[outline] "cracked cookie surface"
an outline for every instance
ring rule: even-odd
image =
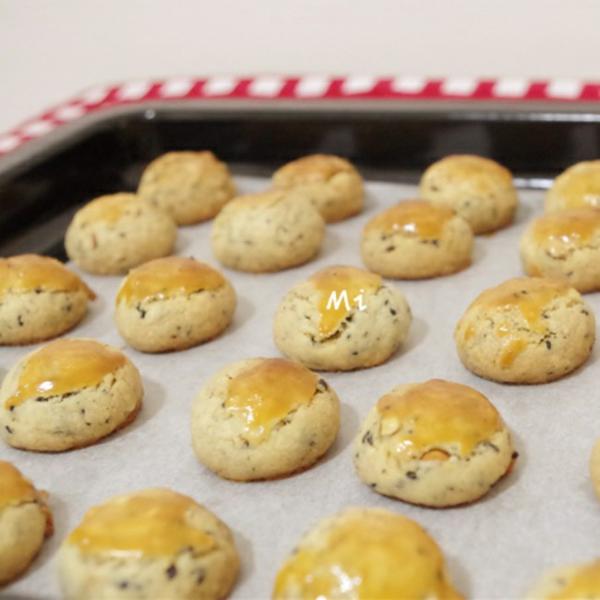
[[[434,204],[451,208],[469,223],[475,234],[491,232],[506,226],[512,222],[518,203],[517,193],[513,183],[511,171],[491,159],[473,155],[450,155],[429,166],[421,178],[420,187],[420,196]]]
[[[572,208],[577,208],[588,206],[595,208],[600,208],[600,159],[591,161],[583,161],[571,166],[557,176],[547,194],[545,201],[545,212],[552,212]]]
[[[385,361],[400,348],[407,336],[411,321],[411,312],[406,300],[400,291],[383,283],[380,276],[354,267],[334,266],[323,269],[290,290],[279,305],[274,321],[274,337],[277,347],[286,355],[312,369],[330,371],[342,371],[375,366]]]
[[[64,541],[59,551],[58,560],[61,589],[66,600],[155,600],[220,600],[226,596],[235,582],[239,568],[239,559],[232,534],[227,526],[214,514],[191,498],[168,489],[149,489],[114,497],[88,511],[81,522]]]
[[[240,361],[224,368],[207,383],[195,399],[192,412],[192,440],[197,459],[223,478],[245,481],[281,477],[310,466],[326,453],[335,440],[339,427],[339,400],[332,388],[322,379],[300,364],[280,358],[257,358]]]
[[[600,289],[600,210],[589,207],[580,207],[546,214],[533,221],[522,236],[520,246],[521,258],[527,275],[547,277],[564,280],[582,293],[591,292]]]
[[[131,193],[117,193],[96,198],[77,211],[68,228],[65,237],[65,246],[67,254],[80,268],[88,272],[101,275],[126,273],[129,269],[152,259],[169,255],[173,252],[177,235],[177,227],[169,214]]]
[[[31,451],[56,452],[90,445],[132,422],[141,407],[143,392],[140,374],[127,357],[115,348],[89,339],[64,338],[50,343],[27,355],[8,371],[0,389],[0,436],[11,446]]]
[[[225,330],[232,320],[236,304],[236,295],[234,289],[221,273],[207,264],[190,258],[168,257],[151,261],[131,271],[123,281],[117,294],[115,318],[119,332],[129,345],[143,352],[161,352],[185,349],[210,340]]]
[[[189,225],[213,218],[229,200],[234,197],[236,189],[227,165],[221,161],[210,151],[181,151],[165,153],[154,160],[144,169],[138,188],[138,194],[145,200],[171,214],[178,225]]]
[[[83,281],[61,263],[53,258],[31,254],[0,258],[0,345],[17,345],[34,343],[56,337],[75,327],[83,318],[87,312],[88,302],[96,296]]]
[[[294,190],[276,190],[260,193],[240,196],[228,203],[214,220],[211,232],[211,242],[214,254],[223,265],[236,270],[252,272],[273,272],[304,264],[318,253],[325,235],[325,225],[322,217],[306,195]]]
[[[473,234],[468,223],[450,208],[418,200],[410,200],[401,202],[377,215],[368,222],[363,231],[361,246],[362,257],[367,268],[385,277],[401,279],[419,279],[447,275],[463,269],[470,265],[473,242]]]
[[[557,280],[525,277],[509,280],[480,294],[468,308],[456,327],[454,336],[458,354],[465,367],[481,377],[505,383],[543,383],[559,379],[582,365],[590,355],[595,341],[595,319],[591,309],[576,290],[565,283]]]
[[[448,576],[444,557],[438,545],[419,524],[394,512],[377,508],[349,508],[333,516],[322,520],[303,536],[292,554],[283,565],[277,575],[272,596],[274,600],[287,600],[333,598],[351,598],[356,600],[393,599],[414,599],[461,600],[462,596],[456,591]]]
[[[360,479],[378,493],[417,505],[442,508],[473,502],[488,493],[492,486],[509,471],[516,457],[509,432],[496,409],[485,396],[470,387],[442,380],[431,380],[423,383],[398,386],[382,397],[368,414],[354,442],[354,464]]]
[[[329,223],[346,219],[361,212],[364,200],[364,186],[362,178],[354,166],[346,159],[332,155],[316,154],[303,157],[288,163],[277,170],[273,176],[273,184],[276,189],[295,189],[307,195],[325,220]]]
[[[11,463],[0,460],[0,587],[25,572],[40,550],[45,539],[53,533],[52,516],[46,504],[46,494],[37,490]]]

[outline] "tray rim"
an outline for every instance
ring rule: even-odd
[[[32,142],[46,137],[93,114],[106,113],[114,114],[115,109],[138,109],[142,106],[200,103],[204,108],[264,110],[264,109],[307,110],[316,108],[369,110],[374,108],[407,111],[419,108],[452,108],[458,110],[524,110],[538,112],[546,110],[600,114],[600,82],[571,79],[482,78],[468,77],[432,78],[413,76],[382,77],[363,75],[336,76],[318,75],[295,76],[263,75],[249,77],[220,75],[200,77],[175,77],[159,79],[141,79],[92,87],[0,135],[0,166],[4,167],[6,157]]]

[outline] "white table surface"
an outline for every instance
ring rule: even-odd
[[[368,0],[176,0],[0,0],[0,133],[91,85],[138,78],[177,75],[291,73],[450,76],[508,76],[578,78],[598,78],[600,2],[593,0]]]

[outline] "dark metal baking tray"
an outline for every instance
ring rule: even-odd
[[[148,104],[116,107],[83,118],[31,143],[0,160],[0,256],[32,251],[64,258],[62,238],[67,224],[77,207],[97,195],[122,190],[134,190],[143,166],[162,152],[178,149],[211,149],[238,173],[264,175],[285,161],[308,153],[321,152],[343,155],[354,161],[369,179],[415,182],[426,165],[449,153],[473,153],[488,156],[510,167],[521,187],[544,187],[557,172],[574,162],[600,156],[600,106],[594,103],[568,104],[425,102],[294,102],[244,101]]]

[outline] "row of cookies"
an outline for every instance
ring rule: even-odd
[[[312,155],[291,162],[274,172],[271,191],[235,197],[235,185],[226,166],[209,152],[171,152],[153,161],[142,174],[137,194],[120,193],[95,199],[77,212],[67,231],[65,242],[68,255],[83,269],[96,274],[122,273],[146,261],[173,253],[177,225],[196,223],[215,217],[211,237],[214,254],[226,267],[252,272],[270,272],[302,264],[317,255],[324,236],[324,223],[345,219],[361,211],[364,203],[364,183],[358,171],[345,159],[328,155]],[[429,202],[419,201],[385,213],[369,224],[363,237],[363,257],[368,267],[390,277],[421,278],[455,271],[469,264],[472,241],[471,227],[475,233],[491,232],[510,223],[518,203],[510,172],[493,161],[475,156],[452,156],[432,165],[424,174],[421,186],[422,197]],[[422,245],[423,241],[439,249],[429,252]],[[399,233],[401,242],[394,248],[393,240]]]
[[[378,492],[425,506],[449,506],[470,502],[485,494],[508,470],[516,456],[507,430],[499,414],[486,398],[471,388],[448,382],[434,381],[397,388],[381,399],[366,420],[356,439],[356,468],[361,478]],[[194,402],[191,419],[192,442],[198,460],[222,477],[237,480],[258,480],[285,476],[313,465],[333,445],[339,430],[339,401],[335,392],[324,380],[299,363],[283,359],[259,358],[239,361],[222,369],[203,387]],[[4,440],[13,447],[38,452],[64,451],[90,445],[133,422],[143,403],[143,385],[138,369],[119,350],[92,340],[65,338],[49,343],[26,356],[9,371],[0,388],[0,423]],[[472,480],[468,473],[477,474],[478,486],[472,489],[462,484]],[[392,453],[395,459],[384,465]]]
[[[231,531],[219,518],[191,498],[167,489],[147,489],[113,498],[87,511],[81,522],[62,542],[57,558],[60,587],[66,600],[85,600],[92,598],[139,598],[218,600],[227,596],[236,581],[241,561]],[[388,511],[373,509],[350,509],[323,521],[303,538],[295,552],[284,564],[277,575],[272,598],[310,598],[332,593],[347,579],[354,582],[348,590],[357,598],[392,597],[420,597],[461,598],[449,582],[442,553],[436,543],[416,522]],[[13,579],[25,571],[40,549],[45,538],[52,534],[52,520],[45,493],[40,493],[11,463],[0,463],[0,585]]]
[[[484,291],[467,309],[456,328],[455,337],[458,354],[466,367],[481,377],[507,383],[542,383],[557,379],[573,371],[588,359],[595,341],[595,320],[591,309],[576,290],[561,280],[538,278],[516,278]],[[285,355],[313,369],[331,371],[364,368],[382,363],[395,353],[407,337],[411,321],[411,310],[403,294],[393,287],[385,284],[379,275],[352,267],[339,266],[324,268],[292,288],[282,299],[274,319],[274,338],[277,346]],[[119,332],[132,347],[147,353],[183,349],[209,340],[223,331],[231,321],[236,307],[236,295],[232,286],[222,274],[206,264],[189,258],[169,257],[151,261],[131,270],[121,283],[115,302],[115,318]],[[54,259],[32,255],[24,255],[0,260],[3,288],[0,309],[0,344],[25,344],[61,335],[76,325],[84,316],[93,293],[80,278]]]
[[[361,479],[379,493],[424,506],[450,506],[474,501],[486,493],[511,467],[516,457],[508,431],[497,411],[483,395],[463,385],[437,380],[401,386],[381,398],[365,420],[355,442],[355,466]],[[313,465],[332,445],[339,430],[339,399],[327,382],[296,361],[261,358],[232,363],[214,376],[203,388],[194,402],[192,413],[192,442],[198,460],[228,480],[257,480],[284,476]],[[0,388],[0,422],[3,440],[15,448],[54,453],[89,445],[132,422],[142,406],[143,388],[139,372],[121,351],[92,340],[66,338],[54,341],[27,355],[9,371]]]
[[[235,584],[240,567],[240,560],[232,533],[224,522],[191,498],[163,487],[116,496],[89,510],[81,522],[62,542],[57,559],[60,588],[66,600],[86,600],[90,598],[126,599],[134,593],[136,598],[191,599],[218,600],[227,596]],[[323,520],[304,535],[290,557],[283,563],[276,576],[272,593],[274,599],[288,600],[306,598],[336,597],[341,590],[355,598],[437,598],[449,600],[464,598],[451,582],[441,549],[422,527],[412,520],[387,510],[368,508],[351,508]],[[21,575],[36,557],[45,539],[53,533],[52,518],[45,493],[38,491],[12,464],[0,461],[0,586]],[[600,596],[600,560],[585,564],[560,568],[545,575],[526,597],[541,600],[556,598],[596,598]]]
[[[214,254],[226,267],[249,272],[277,271],[304,263],[317,254],[324,237],[324,223],[348,218],[362,210],[364,193],[362,178],[350,162],[335,156],[311,155],[284,165],[273,175],[273,190],[235,198],[235,186],[226,166],[209,152],[171,152],[153,161],[143,173],[137,194],[116,194],[95,199],[76,214],[66,234],[67,254],[83,269],[100,274],[121,273],[150,259],[173,253],[177,224],[189,224],[216,217],[211,236]],[[511,223],[519,200],[509,171],[495,162],[478,156],[458,155],[444,158],[427,169],[421,180],[419,200],[402,202],[375,216],[364,229],[361,245],[363,261],[370,270],[389,278],[416,279],[451,274],[470,265],[474,234],[488,233]],[[596,181],[600,167],[599,160],[576,165],[559,176],[547,196],[546,209],[551,213],[533,222],[521,241],[521,255],[528,275],[566,278],[579,291],[592,291],[600,287],[600,273],[595,254],[600,236],[600,215],[593,211],[597,199]]]

